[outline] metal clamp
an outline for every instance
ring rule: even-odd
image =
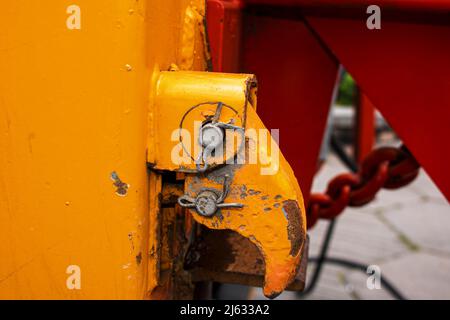
[[[208,188],[202,189],[200,193],[194,198],[187,195],[184,195],[178,198],[178,204],[185,208],[194,208],[197,212],[199,214],[206,217],[210,217],[214,215],[219,208],[242,208],[244,204],[238,203],[223,203],[229,191],[228,180],[229,176],[225,175],[224,179],[223,188],[221,192],[214,189]]]

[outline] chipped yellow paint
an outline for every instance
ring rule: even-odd
[[[250,239],[260,250],[264,256],[266,269],[265,274],[264,294],[269,297],[274,297],[281,293],[292,280],[296,274],[306,236],[306,220],[302,194],[297,181],[290,166],[281,154],[279,168],[275,175],[260,175],[261,164],[252,164],[231,166],[211,173],[203,177],[189,176],[184,183],[191,196],[195,196],[202,188],[209,187],[220,191],[224,175],[229,174],[232,180],[229,194],[224,202],[245,204],[243,208],[221,209],[220,213],[210,218],[201,216],[194,210],[190,210],[196,221],[212,229],[228,229],[233,230]],[[253,108],[249,108],[247,115],[247,128],[261,129],[265,128]],[[292,210],[292,204],[297,203],[298,210]],[[256,143],[249,142],[249,148],[255,147]],[[250,136],[250,140],[254,138]]]
[[[215,112],[218,104],[206,102],[222,102],[237,111],[232,113],[228,108],[223,109],[220,121],[225,122],[233,118],[236,125],[257,131],[265,127],[255,112],[256,102],[256,81],[253,75],[198,72],[174,71],[161,73],[157,81],[154,99],[155,114],[156,152],[156,160],[153,165],[155,169],[185,172],[185,190],[194,198],[204,187],[213,187],[220,192],[225,173],[229,175],[232,182],[230,193],[225,202],[235,202],[245,204],[243,209],[222,209],[221,214],[212,218],[204,218],[191,209],[196,221],[212,229],[231,229],[248,238],[258,246],[265,258],[266,270],[264,292],[267,296],[273,297],[280,293],[294,278],[300,259],[300,255],[306,233],[306,219],[302,195],[296,179],[289,165],[282,155],[279,156],[279,167],[274,175],[262,175],[260,170],[264,167],[260,162],[256,164],[232,165],[213,169],[208,175],[196,174],[195,164],[192,160],[187,164],[180,165],[173,162],[172,149],[182,143],[175,139],[168,145],[174,131],[181,127],[187,130],[193,138],[199,129],[193,126],[194,121],[204,121]],[[261,147],[252,135],[248,135],[247,154],[254,152],[256,147]],[[278,150],[270,150],[270,142],[267,150],[259,150],[264,154],[270,155]],[[191,138],[187,145],[198,145],[197,139]]]

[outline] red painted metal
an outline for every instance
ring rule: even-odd
[[[324,8],[328,9],[343,8],[359,8],[366,7],[370,5],[378,5],[384,9],[405,10],[415,10],[442,11],[446,11],[450,10],[450,1],[446,0],[245,0],[246,4],[259,5],[271,5],[295,7],[310,8]]]
[[[281,129],[281,148],[294,169],[303,190],[308,192],[316,166],[316,160],[326,120],[337,64],[336,57],[354,77],[366,95],[377,107],[438,185],[448,199],[450,195],[450,174],[447,168],[450,158],[446,142],[449,135],[450,101],[450,27],[447,15],[450,11],[450,0],[278,0],[245,0],[250,9],[261,8],[260,4],[274,6],[265,8],[265,16],[253,14],[251,9],[245,14],[242,71],[256,73],[260,83],[258,112],[269,127]],[[221,55],[214,66],[217,71],[234,71],[239,65],[222,62],[229,58],[236,63],[239,56],[233,48],[239,43],[235,37],[232,45],[227,45],[225,21],[216,39],[210,43],[214,53]],[[386,10],[394,12],[390,19],[382,20],[382,30],[367,30],[365,22],[366,12],[361,8],[377,3],[382,9],[382,17],[386,17]],[[281,17],[275,6],[297,6],[287,10],[292,13],[289,17]],[[348,17],[342,13],[351,8],[358,8],[358,19]],[[421,24],[416,18],[423,14],[433,18]],[[214,22],[208,16],[208,26],[213,36]],[[216,2],[227,3],[231,1],[207,0],[211,3]],[[416,15],[408,14],[414,10]]]
[[[325,18],[309,17],[308,21],[355,79],[364,92],[377,107],[435,182],[448,199],[450,195],[450,172],[447,167],[450,162],[450,152],[448,146],[450,110],[450,25],[437,25],[384,21],[381,30],[368,30],[361,21],[351,19]]]
[[[207,0],[207,24],[214,71],[225,72],[251,72],[256,74],[259,82],[258,105],[258,113],[269,128],[280,128],[280,148],[292,166],[303,190],[305,199],[308,198],[313,177],[316,171],[318,154],[326,122],[332,92],[337,72],[337,62],[325,51],[303,22],[261,17],[248,13],[245,17],[245,27],[242,27],[242,1]],[[242,41],[236,30],[246,29],[244,35],[245,41],[244,50],[240,48]],[[270,43],[266,42],[268,38],[272,39]],[[294,37],[297,41],[291,41]]]
[[[375,108],[368,98],[359,89],[357,95],[357,100],[355,118],[355,157],[357,162],[361,164],[365,157],[372,151],[375,139]]]
[[[302,21],[288,20],[281,18],[266,17],[248,12],[245,17],[245,24],[243,56],[243,72],[248,72],[256,74],[259,84],[258,99],[258,113],[268,128],[280,128],[280,148],[292,167],[303,191],[305,200],[308,199],[313,177],[316,171],[318,155],[325,127],[338,67],[337,61],[322,48],[321,44]]]
[[[207,22],[208,36],[212,59],[213,70],[217,72],[238,72],[240,68],[241,33],[242,10],[243,6],[242,1],[238,0],[207,0]]]

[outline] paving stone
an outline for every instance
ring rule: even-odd
[[[397,259],[380,264],[381,274],[385,274],[398,289],[409,299],[450,299],[450,258],[422,252],[411,253]]]
[[[342,282],[341,277],[347,269],[340,267],[336,267],[332,265],[325,265],[319,282],[314,291],[309,295],[304,298],[311,300],[323,299],[324,300],[336,299],[347,300],[351,300],[352,298],[351,294],[346,289],[345,284]],[[302,299],[295,292],[285,291],[276,299],[283,300],[291,300]],[[266,300],[260,288],[251,288],[250,300]],[[307,278],[307,284],[311,280],[312,272],[309,271]],[[312,271],[314,267],[311,263],[308,268]]]
[[[386,288],[381,285],[380,289],[372,288],[374,289],[369,289],[367,285],[367,280],[370,275],[365,272],[358,270],[352,271],[352,269],[348,269],[345,273],[345,278],[354,292],[354,296],[362,300],[392,300],[396,299]],[[388,281],[392,283],[390,275],[382,271],[380,275],[386,277]],[[402,295],[403,291],[397,288]]]
[[[419,195],[422,200],[430,200],[434,202],[440,203],[448,206],[448,202],[445,197],[439,189],[432,180],[430,176],[422,169],[419,174],[419,175],[416,179],[411,185],[409,189]]]
[[[330,256],[354,260],[357,262],[370,264],[380,262],[408,251],[408,247],[398,240],[398,235],[394,232],[374,215],[360,212],[354,209],[347,209],[337,221],[329,251]],[[318,225],[310,233],[310,256],[317,256],[322,245],[324,235],[326,231],[326,224],[329,222],[320,221]]]
[[[383,189],[378,192],[375,199],[370,203],[363,207],[355,208],[364,212],[377,212],[381,209],[385,210],[389,210],[397,208],[409,203],[409,202],[417,200],[420,196],[408,186],[400,189],[392,190]]]
[[[332,265],[330,264],[325,264],[318,282],[313,292],[304,298],[310,300],[331,300],[335,299],[344,300],[349,300],[353,299],[351,292],[347,291],[346,284],[343,280],[343,276],[347,268]],[[311,280],[314,269],[314,265],[310,264],[307,276],[307,285]]]
[[[349,171],[339,160],[335,155],[331,154],[327,159],[325,164],[321,168],[318,173],[317,173],[313,182],[312,188],[313,192],[321,192],[325,191],[329,181],[333,177],[339,174],[344,173]]]
[[[425,201],[421,199],[417,199],[413,202],[409,203],[398,209],[383,211],[382,215],[397,229],[421,248],[437,250],[450,254],[450,206],[430,201]]]

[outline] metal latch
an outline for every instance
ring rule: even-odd
[[[189,208],[194,208],[197,212],[199,214],[206,217],[210,217],[214,215],[219,208],[242,208],[244,204],[238,203],[223,203],[223,202],[227,195],[229,190],[228,182],[229,176],[225,174],[224,178],[223,187],[221,192],[216,189],[210,188],[204,188],[194,199],[188,195],[184,195],[178,198],[178,202],[182,207]]]

